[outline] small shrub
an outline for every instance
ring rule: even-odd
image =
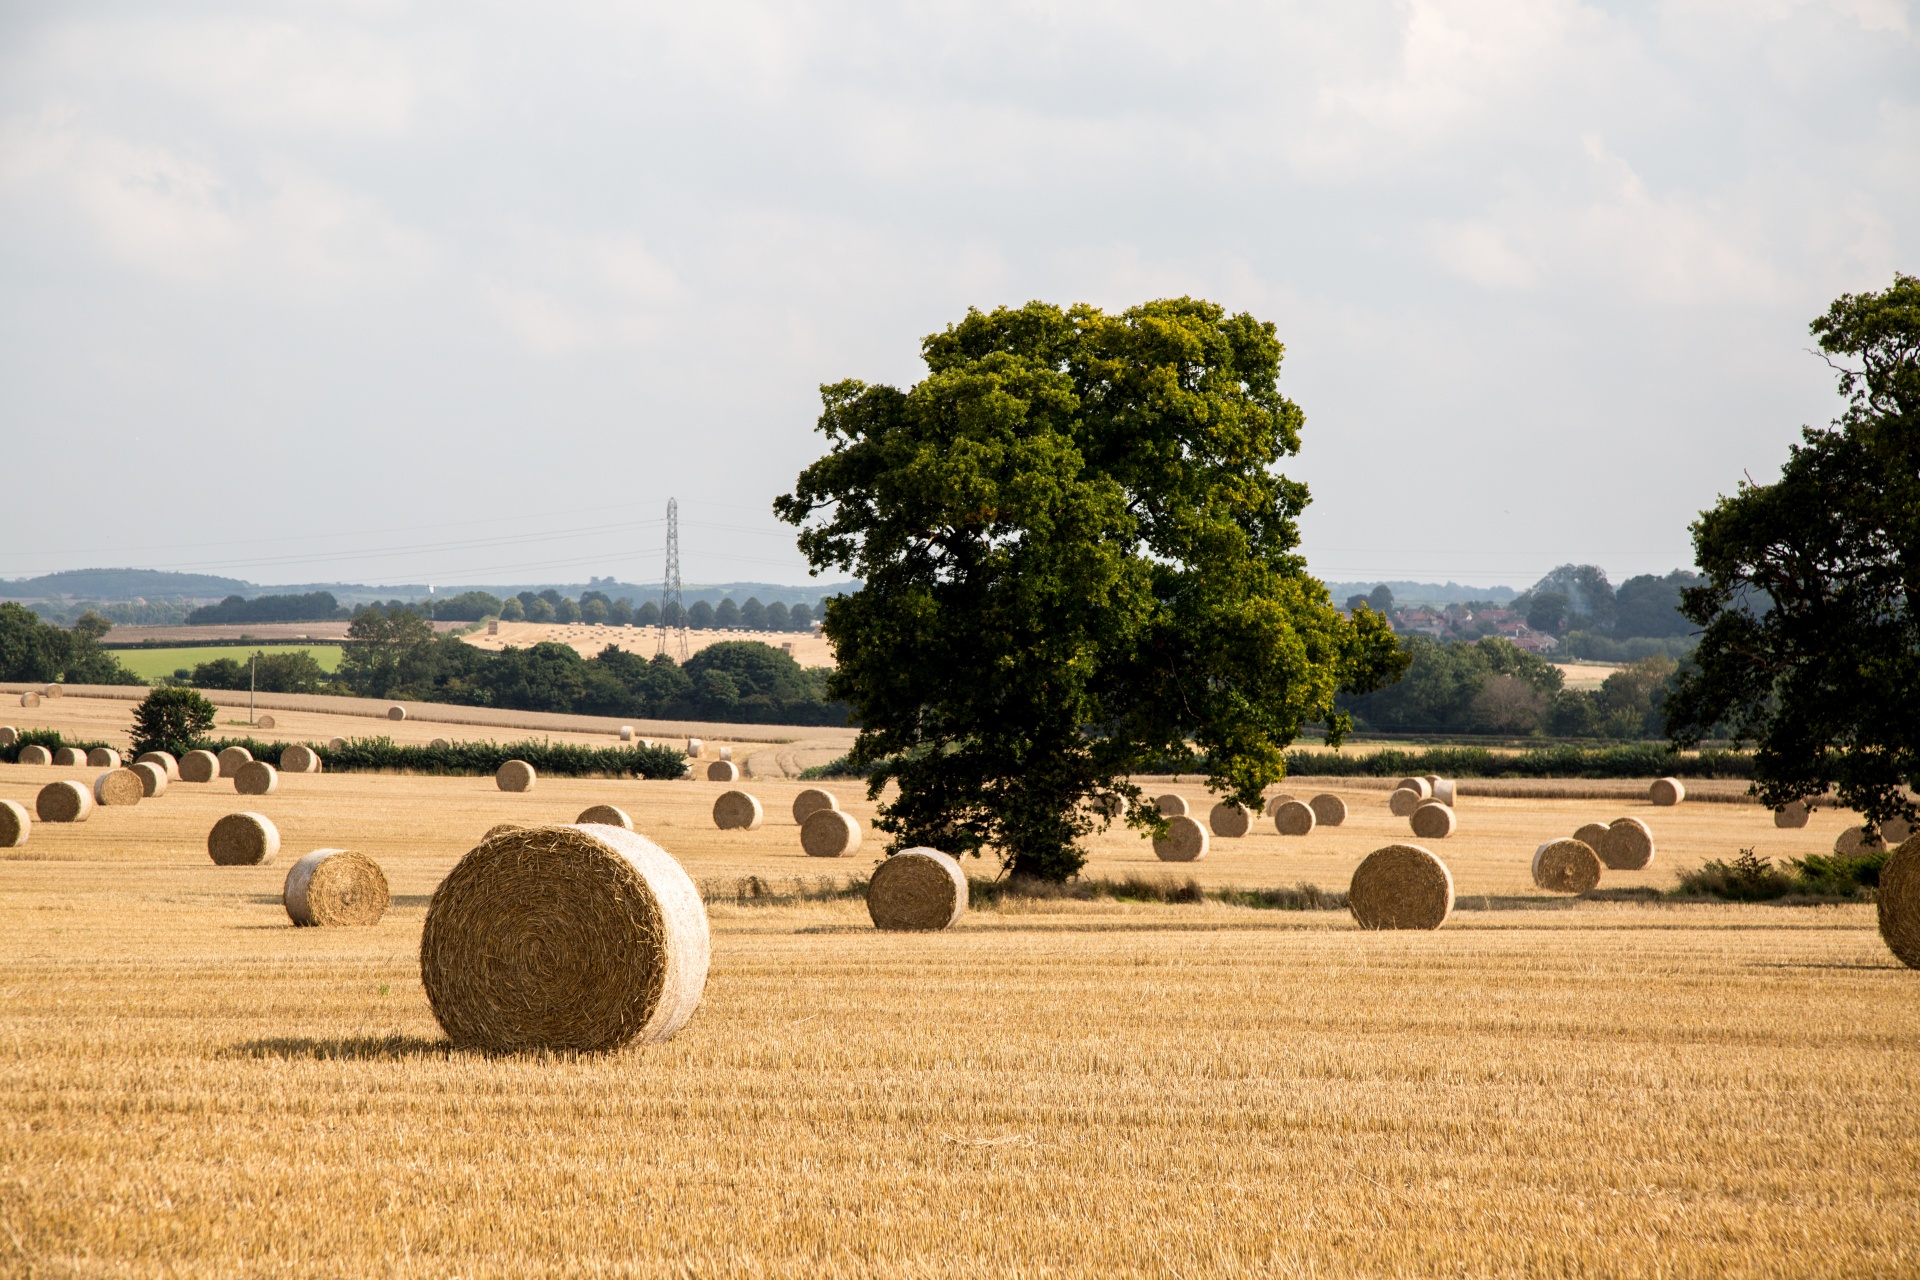
[[[1764,901],[1782,898],[1795,890],[1794,880],[1767,858],[1758,856],[1753,848],[1743,848],[1732,861],[1710,860],[1696,870],[1680,875],[1680,891],[1685,894],[1716,897],[1734,901]]]
[[[1839,897],[1861,897],[1878,888],[1881,870],[1890,855],[1889,850],[1875,850],[1852,855],[1810,855],[1804,860],[1789,860],[1795,869],[1796,891],[1815,895]]]

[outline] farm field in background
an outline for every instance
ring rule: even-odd
[[[197,665],[227,658],[245,665],[257,651],[275,655],[307,651],[324,671],[333,672],[339,668],[343,647],[338,645],[293,646],[277,643],[270,645],[224,645],[171,648],[125,648],[112,650],[114,656],[129,672],[150,683],[183,668],[190,670]]]
[[[1837,1276],[1912,1271],[1920,1196],[1920,1088],[1908,1062],[1920,1022],[1913,981],[1875,933],[1872,909],[1568,902],[1539,894],[1526,871],[1534,844],[1591,819],[1634,813],[1653,824],[1661,852],[1645,873],[1609,873],[1602,888],[1672,885],[1676,871],[1751,844],[1774,858],[1825,850],[1849,817],[1822,811],[1806,830],[1777,830],[1759,807],[1463,799],[1460,836],[1432,845],[1454,870],[1462,909],[1436,934],[1362,934],[1343,911],[1019,901],[970,914],[945,935],[877,935],[858,901],[736,906],[735,887],[866,875],[881,841],[831,862],[801,856],[789,807],[799,783],[751,781],[768,814],[759,831],[719,833],[708,815],[720,783],[544,779],[522,796],[480,779],[287,774],[275,795],[241,799],[228,784],[174,784],[164,796],[66,828],[36,825],[29,845],[0,854],[0,1167],[4,1244],[34,1274],[514,1275],[567,1268],[590,1274],[905,1275],[1564,1274]],[[564,821],[600,802],[618,804],[710,889],[716,948],[704,1008],[674,1042],[602,1056],[453,1054],[429,1014],[415,957],[428,894],[467,848],[498,820]],[[1170,868],[1129,832],[1095,838],[1090,876],[1192,876],[1207,884],[1344,886],[1364,853],[1407,834],[1379,791],[1337,787],[1353,816],[1300,841],[1267,833],[1215,844],[1206,861]],[[287,865],[318,846],[354,847],[382,862],[396,899],[371,930],[293,930],[278,900]],[[217,869],[203,850],[213,820],[240,807],[269,813],[284,837],[276,865]],[[90,771],[0,765],[0,796],[28,803],[44,782]],[[863,788],[833,784],[844,807],[870,825]]]

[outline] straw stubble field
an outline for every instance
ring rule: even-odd
[[[878,842],[837,863],[802,858],[788,809],[798,783],[754,783],[769,817],[757,832],[715,832],[707,813],[722,784],[543,779],[531,795],[504,795],[483,779],[287,775],[275,795],[239,800],[226,785],[187,786],[67,829],[42,826],[0,868],[0,1272],[40,1275],[1538,1275],[1850,1275],[1913,1272],[1920,1187],[1915,980],[1879,943],[1869,909],[1559,903],[1532,889],[1528,862],[1538,841],[1614,811],[1577,801],[1463,800],[1461,834],[1436,846],[1460,882],[1463,910],[1438,934],[1362,934],[1344,912],[1257,911],[1211,904],[1031,903],[972,913],[942,935],[876,934],[858,901],[713,907],[714,963],[704,1008],[674,1042],[595,1058],[453,1053],[425,1004],[416,954],[427,895],[482,831],[501,819],[565,821],[592,802],[614,803],[708,883],[866,872]],[[1354,790],[1348,824],[1289,841],[1262,827],[1177,870],[1207,883],[1341,887],[1362,855],[1406,831],[1378,793]],[[323,844],[361,849],[386,868],[395,907],[371,930],[293,930],[278,900],[286,865]],[[1830,846],[1842,816],[1778,832],[1751,806],[1712,804],[1646,814],[1663,842],[1659,862],[1602,886],[1670,884],[1674,868],[1751,843],[1776,856]],[[270,813],[285,839],[276,865],[216,868],[203,852],[208,825],[240,806]],[[1163,873],[1142,841],[1100,837],[1091,874]],[[7,766],[0,797],[27,801],[44,781],[82,771]],[[852,786],[840,799],[865,824],[872,809]]]

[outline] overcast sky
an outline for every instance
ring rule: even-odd
[[[98,565],[188,568],[271,582],[658,579],[665,498],[679,496],[686,580],[803,582],[806,568],[767,506],[819,450],[817,385],[830,380],[915,381],[919,339],[979,305],[1085,301],[1111,308],[1188,292],[1275,322],[1288,350],[1281,385],[1307,412],[1304,452],[1285,469],[1312,484],[1306,550],[1320,576],[1525,584],[1561,561],[1598,562],[1620,579],[1691,563],[1687,522],[1741,477],[1773,474],[1802,423],[1826,423],[1838,405],[1805,329],[1831,298],[1920,270],[1920,12],[1901,0],[1637,4],[1477,2],[1165,3],[186,4],[11,1],[0,8],[0,577]]]

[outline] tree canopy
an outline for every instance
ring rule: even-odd
[[[1277,389],[1282,349],[1272,325],[1185,297],[1145,304],[1118,315],[1037,303],[968,316],[922,343],[927,377],[907,390],[850,380],[824,387],[820,427],[830,447],[776,504],[816,572],[837,566],[864,580],[861,590],[827,601],[824,626],[838,657],[829,692],[848,701],[861,728],[854,761],[874,767],[872,794],[894,779],[901,791],[877,818],[896,845],[925,844],[957,853],[995,849],[1012,873],[1065,879],[1084,862],[1076,841],[1094,827],[1089,797],[1123,798],[1129,823],[1151,828],[1161,821],[1127,777],[1195,741],[1211,762],[1209,785],[1251,805],[1284,771],[1283,751],[1307,722],[1324,721],[1336,742],[1344,726],[1334,694],[1365,691],[1399,674],[1405,663],[1382,616],[1369,609],[1344,618],[1298,556],[1296,522],[1309,493],[1274,467],[1298,449],[1303,413]]]

